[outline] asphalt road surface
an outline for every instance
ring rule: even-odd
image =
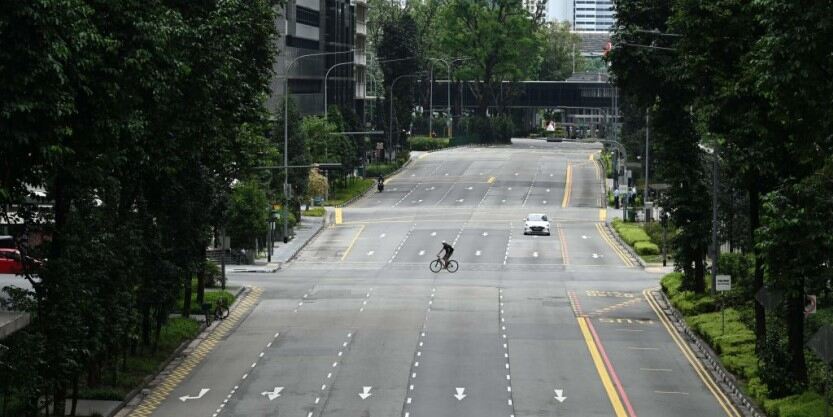
[[[517,139],[511,147],[461,148],[424,155],[387,182],[384,193],[374,193],[336,214],[337,223],[327,228],[301,252],[295,261],[276,274],[237,274],[232,280],[264,290],[259,302],[245,319],[205,357],[153,412],[153,416],[429,417],[614,416],[618,417],[735,416],[712,392],[642,292],[658,285],[659,275],[646,274],[618,251],[599,225],[602,213],[602,173],[597,161],[598,146]],[[460,271],[433,273],[428,268],[444,240],[453,243]],[[523,236],[523,220],[528,213],[546,213],[552,222],[552,236]]]

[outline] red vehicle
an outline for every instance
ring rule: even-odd
[[[21,254],[17,249],[7,248],[0,248],[0,274],[22,274],[24,269]],[[40,262],[34,259],[30,258],[30,267],[37,268],[40,264]]]

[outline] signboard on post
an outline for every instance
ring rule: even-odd
[[[731,290],[731,275],[716,275],[716,291],[723,292]]]
[[[816,295],[805,295],[805,304],[804,311],[805,319],[811,315],[816,313],[817,307],[817,299]]]

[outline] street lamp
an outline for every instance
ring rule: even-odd
[[[328,85],[327,80],[330,72],[335,68],[341,66],[355,63],[351,61],[346,62],[338,63],[330,67],[325,74],[324,83],[324,105],[323,112],[325,119],[328,114],[328,98],[327,91]]]
[[[447,113],[450,123],[451,111],[451,65],[455,62],[462,61],[470,58],[466,57],[461,57],[450,59],[437,58],[433,57],[426,58],[433,61],[434,60],[442,62],[447,65],[447,74],[448,78],[447,87]],[[429,138],[432,134],[433,98],[433,62],[430,67],[430,72],[429,103]],[[449,138],[451,135],[450,130],[449,132]]]
[[[409,74],[404,74],[397,77],[392,81],[390,89],[391,94],[389,108],[389,140],[388,147],[392,146],[392,128],[393,112],[394,90],[395,85],[398,80],[402,78],[409,77],[416,77],[420,75],[424,75],[425,71],[422,71]]]
[[[290,71],[296,62],[301,59],[311,57],[333,55],[345,53],[352,53],[356,49],[352,49],[347,51],[325,52],[301,55],[295,58],[287,64],[285,69],[284,112],[284,175],[283,189],[284,201],[284,209],[286,210],[289,200],[288,167],[288,105],[289,92],[288,85]],[[287,215],[283,215],[283,235],[284,243],[288,242],[288,222]]]

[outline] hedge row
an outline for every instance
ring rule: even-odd
[[[653,255],[657,255],[660,253],[660,249],[655,243],[651,242],[651,238],[640,225],[632,223],[626,223],[618,219],[614,219],[612,223],[613,227],[623,240],[629,245],[633,247],[640,256]]]
[[[722,364],[727,370],[739,378],[745,391],[760,404],[769,417],[821,417],[825,415],[823,397],[818,393],[810,391],[777,399],[768,398],[769,392],[767,386],[761,381],[758,357],[755,352],[755,332],[747,326],[741,317],[741,312],[733,308],[725,308],[725,329],[721,312],[716,311],[715,299],[708,295],[698,295],[683,289],[683,278],[681,273],[670,273],[661,280],[661,286],[673,304],[684,316],[687,324],[717,353]]]
[[[431,151],[446,148],[450,146],[448,138],[431,138],[423,136],[414,136],[409,139],[408,142],[410,150],[415,151]]]

